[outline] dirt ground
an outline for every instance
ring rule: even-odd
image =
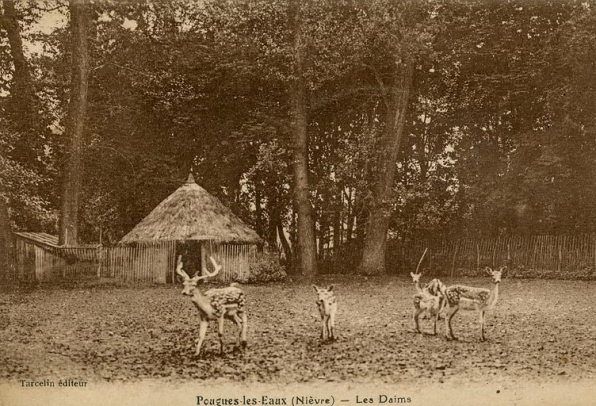
[[[577,382],[596,378],[596,331],[594,311],[595,282],[524,280],[507,279],[502,282],[499,303],[487,316],[486,342],[479,342],[478,314],[460,311],[454,318],[454,331],[460,341],[448,342],[443,338],[444,324],[439,324],[439,336],[413,334],[412,309],[413,286],[408,280],[400,278],[355,278],[333,282],[339,302],[336,326],[338,341],[322,344],[319,339],[319,323],[314,293],[310,285],[294,283],[243,287],[247,295],[249,315],[249,346],[245,352],[236,350],[236,325],[226,322],[226,353],[219,355],[215,323],[209,327],[203,360],[194,358],[194,340],[199,332],[196,311],[187,297],[181,296],[181,286],[147,287],[82,286],[69,288],[49,286],[26,290],[3,290],[0,295],[0,382],[68,378],[99,382],[136,382],[151,379],[174,382],[202,379],[254,384],[373,382],[389,384],[427,381],[446,384],[496,382]],[[455,282],[488,287],[490,279],[462,279]],[[421,329],[431,332],[431,322],[424,320]]]

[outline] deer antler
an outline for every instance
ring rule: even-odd
[[[215,269],[214,271],[210,273],[207,269],[206,266],[203,270],[205,274],[205,275],[200,276],[196,275],[193,277],[197,280],[199,280],[207,278],[216,276],[218,273],[222,268],[222,266],[216,263],[215,259],[211,256],[209,257]]]
[[[218,264],[212,256],[209,257],[209,258],[213,265],[215,270],[212,274],[212,275],[216,275],[222,268],[222,266]]]
[[[415,273],[418,274],[418,271],[421,264],[427,251],[428,251],[428,248],[425,248],[425,250],[422,255],[417,266]]]
[[[182,257],[183,256],[179,255],[177,260],[176,273],[185,279],[185,280],[190,279],[190,278],[186,272],[182,269],[183,266]]]

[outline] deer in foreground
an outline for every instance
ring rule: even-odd
[[[315,285],[312,285],[318,297],[316,302],[321,318],[322,322],[321,339],[324,341],[328,339],[335,340],[334,329],[336,310],[337,312],[337,300],[333,290],[333,285],[326,288],[320,288]]]
[[[198,272],[191,278],[182,268],[183,264],[179,255],[176,270],[177,274],[181,276],[184,288],[182,294],[186,296],[190,296],[199,313],[199,337],[196,341],[197,345],[195,355],[200,357],[202,345],[204,340],[209,322],[214,321],[218,321],[218,332],[220,344],[220,353],[224,352],[223,332],[224,320],[228,319],[236,323],[239,328],[239,344],[241,348],[245,348],[247,343],[247,316],[245,308],[245,293],[234,283],[225,288],[211,289],[203,293],[198,289],[197,284],[199,280],[216,276],[221,269],[221,265],[217,264],[213,257],[209,258],[215,269],[211,274],[205,269],[205,275],[199,277]]]
[[[443,289],[443,295],[445,298],[447,307],[445,320],[446,328],[445,334],[448,340],[456,340],[451,325],[451,320],[458,310],[465,310],[478,311],[480,318],[480,341],[485,341],[485,312],[493,308],[498,301],[499,285],[503,273],[508,269],[504,266],[495,271],[486,266],[485,272],[491,276],[493,284],[492,289],[479,288],[460,285],[454,285],[447,288]]]
[[[409,272],[417,292],[413,297],[414,309],[413,317],[415,324],[415,328],[416,332],[421,333],[419,325],[419,319],[422,314],[422,318],[430,317],[433,321],[433,334],[436,334],[436,327],[441,311],[444,306],[444,299],[441,292],[445,288],[442,282],[438,279],[433,279],[421,289],[420,284],[420,278],[422,274],[417,272],[428,249],[425,249],[420,259],[415,273]]]

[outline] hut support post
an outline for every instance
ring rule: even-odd
[[[205,242],[201,242],[200,244],[201,266],[201,275],[205,275],[206,271],[206,244]]]

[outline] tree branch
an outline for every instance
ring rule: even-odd
[[[378,83],[381,94],[381,96],[385,105],[389,110],[390,107],[390,101],[389,101],[387,88],[384,83],[379,72],[378,71],[374,66],[363,63],[361,63],[362,66],[368,69],[372,72],[375,77],[375,79]]]

